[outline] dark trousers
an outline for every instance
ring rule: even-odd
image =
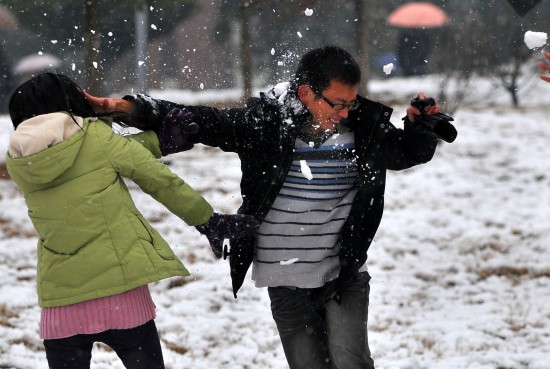
[[[328,283],[323,287],[311,289],[293,289],[285,287],[269,287],[268,291],[270,298],[273,317],[277,325],[280,337],[288,364],[291,369],[374,369],[374,364],[370,354],[367,336],[367,321],[370,286],[368,273],[362,273],[357,281],[352,282],[341,291],[341,304],[337,303],[332,297],[334,293],[334,283]]]
[[[133,329],[109,330],[95,334],[82,334],[60,339],[48,339],[44,340],[45,351],[50,369],[90,369],[91,353],[94,342],[102,342],[111,347],[122,361],[125,367],[131,369],[165,369],[158,332],[155,324],[153,320]]]

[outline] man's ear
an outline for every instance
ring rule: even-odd
[[[298,96],[300,101],[305,105],[306,105],[313,99],[314,95],[314,94],[311,88],[307,85],[300,85],[298,88]]]

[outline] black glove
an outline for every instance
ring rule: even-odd
[[[436,138],[441,139],[451,144],[457,138],[457,129],[449,122],[455,120],[450,116],[442,113],[438,113],[434,115],[430,115],[426,114],[424,108],[427,106],[432,106],[436,104],[435,100],[432,98],[423,99],[415,98],[411,100],[411,105],[419,109],[422,115],[415,117],[415,123],[422,126],[426,132]]]
[[[223,215],[224,214],[213,213],[211,217],[207,223],[195,227],[199,232],[207,237],[214,254],[218,259],[222,257],[223,240],[227,238],[232,238],[241,237],[255,232],[259,225],[252,215],[239,214]]]
[[[163,156],[183,151],[190,150],[195,145],[188,141],[189,136],[199,131],[199,127],[198,124],[192,121],[193,117],[193,114],[184,109],[175,108],[170,110],[164,119],[161,126],[156,131],[159,142],[161,152]]]

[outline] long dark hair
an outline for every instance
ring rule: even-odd
[[[15,130],[19,124],[24,121],[35,116],[62,111],[67,112],[72,116],[89,117],[97,115],[89,101],[86,98],[81,88],[73,81],[69,78],[63,75],[48,72],[39,74],[19,86],[11,96],[9,104],[9,113]]]

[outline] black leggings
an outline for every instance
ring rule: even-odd
[[[45,351],[50,369],[70,368],[75,369],[90,369],[91,353],[94,342],[103,342],[112,348],[122,361],[125,367],[129,369],[165,369],[158,332],[154,320],[148,322],[135,328],[119,330],[114,329],[95,334],[82,334],[60,339],[48,339],[44,340]]]

